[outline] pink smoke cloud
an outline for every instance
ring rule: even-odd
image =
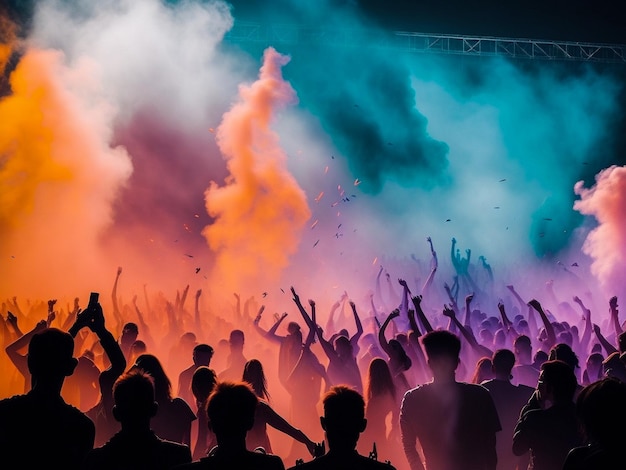
[[[598,279],[608,295],[615,295],[623,291],[624,277],[626,265],[626,167],[611,166],[596,175],[596,182],[594,186],[588,189],[584,187],[582,181],[577,182],[574,188],[574,192],[582,198],[574,203],[574,208],[583,214],[595,216],[598,226],[589,232],[583,247],[584,252],[593,258],[592,272]]]

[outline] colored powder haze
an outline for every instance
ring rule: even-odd
[[[624,202],[609,193],[622,184],[621,167],[602,171],[595,188],[584,190],[594,174],[620,160],[613,153],[613,123],[622,116],[616,101],[621,89],[615,70],[550,63],[510,63],[499,58],[468,59],[394,53],[366,44],[354,49],[338,45],[282,46],[267,50],[262,62],[259,48],[223,41],[237,17],[225,2],[162,3],[157,0],[71,1],[38,1],[28,37],[18,43],[4,21],[0,66],[8,59],[7,43],[24,54],[10,78],[13,93],[0,101],[0,202],[0,253],[3,295],[58,297],[109,289],[117,265],[123,266],[126,297],[147,285],[172,292],[188,283],[230,300],[234,290],[275,302],[275,310],[289,307],[289,285],[298,285],[306,296],[335,301],[344,289],[360,303],[382,265],[392,276],[423,282],[428,272],[429,251],[425,239],[431,235],[441,263],[437,286],[451,279],[450,238],[456,237],[462,251],[471,247],[473,260],[485,255],[500,282],[518,284],[526,293],[564,272],[591,291],[599,278],[607,296],[619,288],[625,260],[613,254],[625,249]],[[327,18],[329,28],[370,28],[358,12],[349,7],[329,12],[330,2],[319,2],[314,11],[294,1],[278,18],[295,22]]]

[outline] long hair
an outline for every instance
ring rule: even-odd
[[[142,370],[150,375],[154,379],[155,394],[158,402],[160,398],[166,398],[172,400],[171,382],[167,376],[158,358],[151,354],[142,354],[136,359],[134,367]]]
[[[267,382],[261,362],[256,359],[252,359],[245,363],[242,380],[245,382],[249,383],[258,397],[269,401],[270,397],[267,387]]]
[[[368,402],[375,396],[380,396],[386,393],[389,393],[395,401],[396,397],[396,388],[388,365],[386,361],[380,358],[375,358],[371,360],[368,369],[368,377],[366,394]]]

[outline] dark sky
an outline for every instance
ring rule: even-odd
[[[626,16],[623,12],[623,2],[619,0],[529,0],[523,1],[509,0],[331,0],[338,8],[356,4],[364,16],[374,23],[388,29],[435,33],[462,34],[518,38],[544,39],[625,44],[626,40]],[[267,5],[271,4],[277,9],[289,10],[290,0],[273,0],[266,2],[255,0],[230,0],[234,7],[235,17],[242,19],[258,19],[265,16],[259,9],[267,10]]]
[[[394,0],[326,0],[338,8],[354,8],[371,22],[387,29],[434,33],[461,34],[518,38],[543,39],[622,44],[626,44],[626,16],[623,12],[624,0]],[[285,21],[304,20],[300,11],[292,5],[299,5],[293,0],[230,0],[236,18],[259,22],[277,20]],[[0,0],[0,5],[7,5],[13,16],[23,21],[29,17],[36,0]],[[318,25],[323,22],[316,18]]]

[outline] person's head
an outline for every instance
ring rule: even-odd
[[[369,364],[367,377],[368,377],[366,394],[369,402],[374,396],[379,396],[388,393],[395,399],[396,395],[395,385],[390,371],[387,362],[381,358],[373,358]]]
[[[231,331],[229,338],[229,345],[231,352],[242,352],[244,345],[244,331],[236,329]]]
[[[493,370],[496,377],[497,378],[505,380],[509,380],[511,376],[511,372],[514,366],[515,362],[515,356],[513,352],[507,349],[499,349],[493,354],[492,360]]]
[[[126,348],[130,348],[133,343],[137,338],[139,332],[137,324],[131,322],[127,322],[129,323],[124,324],[120,340],[120,343],[123,349]]]
[[[614,378],[604,378],[584,388],[581,392],[576,403],[577,413],[587,438],[591,443],[598,444],[603,448],[619,449],[623,444],[625,436],[623,423],[626,423],[626,384]]]
[[[191,390],[198,403],[205,403],[214,389],[217,382],[217,377],[215,372],[207,366],[201,366],[197,368],[192,377],[191,384]]]
[[[302,337],[301,328],[299,324],[295,322],[292,321],[287,324],[287,331],[289,335],[299,335],[301,339]]]
[[[458,366],[461,346],[459,338],[454,334],[445,330],[435,330],[424,335],[422,340],[427,356],[429,366],[435,376],[442,374],[446,375],[453,374]]]
[[[130,348],[130,354],[128,360],[129,363],[134,363],[137,357],[141,355],[146,353],[147,349],[146,343],[140,340],[135,340],[132,344]]]
[[[348,358],[352,357],[353,353],[353,349],[349,339],[347,337],[340,335],[335,340],[335,349],[338,355],[342,358]]]
[[[73,357],[74,343],[72,336],[68,333],[55,328],[48,328],[34,335],[29,343],[27,360],[28,368],[32,376],[34,385],[45,382],[49,383],[54,382],[62,382],[65,377],[72,375],[78,363],[77,359]]]
[[[150,419],[157,413],[158,405],[155,399],[154,382],[151,376],[139,369],[134,369],[118,378],[113,387],[113,392],[114,406],[112,411],[114,418],[124,426],[141,425],[148,426]]]
[[[195,346],[193,350],[193,362],[196,367],[204,366],[208,367],[213,356],[214,352],[213,348],[207,344],[202,343]]]
[[[215,434],[219,445],[243,438],[253,426],[256,407],[258,403],[258,398],[249,384],[242,382],[232,382],[227,381],[218,383],[208,399],[207,412],[209,420],[209,425]]]
[[[604,358],[601,353],[593,353],[588,356],[586,363],[586,370],[590,381],[592,382],[596,380],[601,377],[603,372],[602,365]]]
[[[514,343],[514,352],[519,363],[523,364],[527,364],[531,362],[532,353],[532,349],[531,340],[529,336],[525,335],[520,335],[515,338]]]
[[[411,366],[412,362],[410,358],[407,354],[400,342],[394,339],[390,339],[388,343],[391,351],[391,359],[392,367],[396,367],[394,371],[396,373],[408,370]]]
[[[541,365],[547,361],[548,359],[548,355],[545,351],[541,350],[537,350],[533,357],[533,362],[532,364],[534,368],[540,369]]]
[[[617,379],[623,382],[626,382],[626,367],[620,359],[620,352],[612,352],[608,357],[604,359],[603,363],[603,367],[604,375],[608,377],[612,377]]]
[[[571,348],[570,346],[565,343],[560,343],[551,348],[549,356],[549,360],[560,360],[566,363],[571,367],[574,372],[579,368],[579,361],[577,356]]]
[[[136,360],[133,369],[140,369],[150,375],[154,381],[154,387],[157,400],[166,399],[170,401],[172,397],[171,392],[171,383],[157,357],[151,354],[141,354]]]
[[[491,359],[492,358],[484,357],[478,360],[470,383],[479,384],[486,380],[494,379],[493,365]]]
[[[260,398],[265,399],[269,399],[269,394],[267,390],[267,382],[261,362],[255,358],[245,363],[242,380],[247,383],[250,384],[256,395]]]
[[[564,362],[559,360],[553,360],[542,363],[537,389],[543,399],[548,399],[553,403],[565,403],[572,402],[576,390],[577,384],[576,376],[570,366]]]
[[[180,337],[179,342],[180,347],[186,350],[190,350],[194,348],[197,343],[195,333],[191,332],[186,332]]]
[[[343,450],[354,450],[356,446],[360,433],[365,430],[367,422],[365,418],[365,404],[362,396],[356,391],[346,386],[341,385],[331,387],[330,391],[324,395],[323,400],[324,416],[320,418],[321,425],[326,433],[330,449]]]

